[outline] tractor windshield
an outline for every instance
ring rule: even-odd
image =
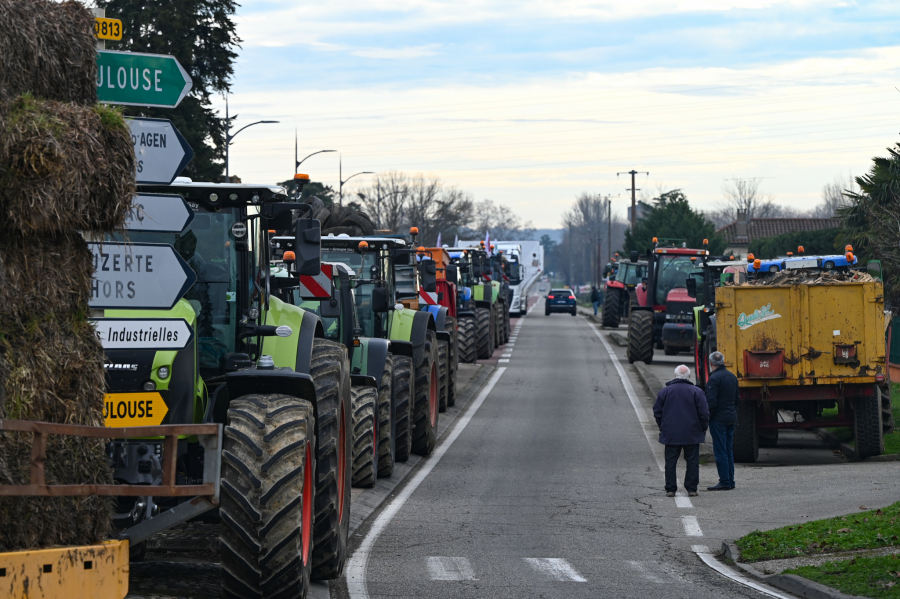
[[[207,374],[220,372],[224,367],[223,357],[227,354],[235,351],[239,308],[237,295],[239,266],[236,257],[231,227],[240,217],[239,208],[223,208],[214,213],[197,206],[192,223],[181,234],[133,231],[128,231],[128,241],[134,243],[160,243],[172,245],[197,275],[197,281],[184,297],[190,304],[197,315],[196,337],[198,350],[199,366]],[[120,233],[113,237],[120,242],[125,240]]]
[[[689,274],[697,268],[695,266],[688,255],[664,255],[659,257],[657,265],[655,301],[655,305],[664,305],[669,291],[676,288],[686,288],[685,282]]]
[[[623,264],[620,268],[617,276],[618,280],[628,286],[635,286],[641,283],[646,274],[646,268],[644,265],[632,264]]]

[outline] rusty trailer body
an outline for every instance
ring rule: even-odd
[[[727,368],[738,376],[742,399],[735,436],[735,459],[751,463],[757,459],[759,445],[775,445],[778,429],[810,429],[822,426],[846,426],[854,428],[860,458],[883,453],[882,425],[890,419],[890,400],[882,401],[882,391],[890,393],[886,383],[883,287],[880,281],[723,286],[716,289],[716,325],[717,347],[725,356]],[[883,415],[883,404],[887,405],[888,413]]]

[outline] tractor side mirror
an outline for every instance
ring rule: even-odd
[[[639,252],[633,249],[630,253],[630,258],[632,262],[637,262],[639,258]]]
[[[450,264],[446,266],[445,270],[445,274],[446,278],[450,283],[454,284],[458,284],[458,269],[457,265]]]
[[[331,298],[320,301],[320,315],[324,318],[339,318],[341,315],[339,291]]]
[[[483,276],[483,272],[481,262],[477,258],[473,261],[472,266],[473,272],[473,276],[476,280],[480,280]]]
[[[372,311],[375,313],[385,313],[389,311],[391,306],[388,300],[386,287],[375,287],[372,291]]]
[[[436,281],[436,261],[429,259],[423,259],[421,262],[422,271],[421,269],[422,287],[427,292],[436,292],[437,288]]]
[[[321,272],[321,228],[320,221],[313,219],[297,219],[295,242],[296,269],[297,275],[316,276]]]
[[[685,283],[687,295],[693,298],[696,298],[697,290],[697,283],[696,279],[692,278],[688,278]]]

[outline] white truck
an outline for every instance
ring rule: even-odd
[[[544,259],[543,246],[537,241],[500,241],[495,243],[495,249],[502,251],[512,265],[513,276],[510,277],[510,289],[511,297],[509,298],[510,314],[516,316],[523,316],[528,309],[528,295],[534,292],[543,270]]]

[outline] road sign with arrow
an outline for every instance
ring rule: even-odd
[[[135,195],[133,199],[133,208],[126,216],[125,227],[130,231],[181,233],[194,219],[194,212],[183,198],[177,195],[141,193]]]
[[[94,269],[94,279],[92,283],[92,296],[89,306],[93,309],[171,309],[187,292],[196,281],[196,274],[170,244],[137,243],[129,244],[110,242],[104,243],[92,242],[87,244],[93,253]]]
[[[148,349],[160,351],[176,351],[184,349],[193,341],[193,332],[187,321],[181,318],[152,318],[148,319],[116,318],[91,319],[98,339],[106,350],[125,350]]]
[[[188,74],[173,56],[152,54],[99,50],[98,55],[97,93],[99,102],[124,105],[171,108],[176,107],[192,88],[192,81]]]
[[[193,152],[184,138],[168,120],[145,118],[127,118],[126,122],[130,129],[136,157],[136,183],[141,184],[155,184],[166,185],[171,184],[193,157]]]

